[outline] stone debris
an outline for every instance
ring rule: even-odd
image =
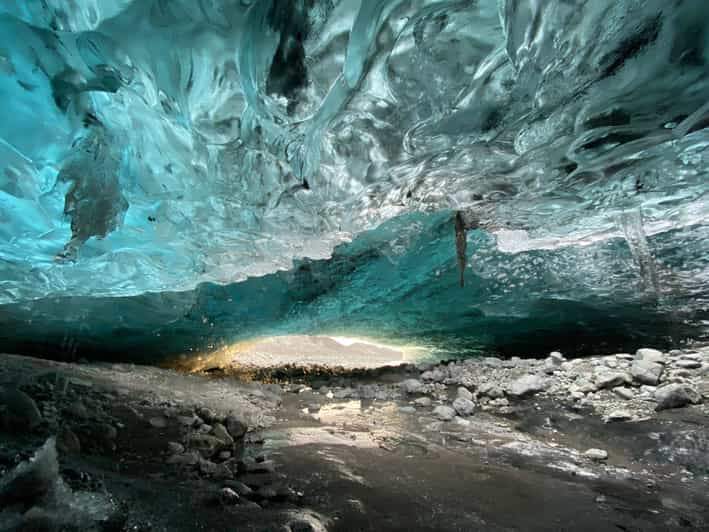
[[[551,466],[589,479],[607,467],[608,452],[602,449],[563,451],[561,444],[542,445],[540,437],[514,429],[509,417],[544,411],[549,404],[564,405],[563,414],[570,420],[582,420],[587,416],[612,423],[626,423],[656,417],[663,419],[677,414],[670,412],[657,415],[655,411],[689,407],[705,415],[709,413],[702,394],[709,396],[709,376],[706,371],[709,349],[666,354],[653,349],[639,349],[635,355],[622,354],[566,360],[559,352],[540,360],[479,358],[407,368],[397,375],[401,382],[358,383],[356,379],[335,377],[316,386],[290,385],[294,397],[305,407],[309,424],[317,421],[333,411],[326,406],[332,401],[350,404],[360,400],[363,411],[386,403],[386,410],[420,423],[423,431],[439,435],[448,444],[487,446],[490,441],[505,442],[505,449],[530,456],[549,456]],[[130,394],[110,394],[83,380],[42,378],[18,389],[7,386],[0,391],[0,427],[14,427],[14,431],[31,437],[56,435],[56,451],[60,458],[93,455],[119,456],[129,446],[136,426],[155,440],[154,455],[166,470],[160,474],[212,483],[208,496],[226,512],[235,509],[256,511],[292,497],[277,479],[283,468],[270,457],[251,450],[265,438],[257,429],[275,421],[265,405],[278,405],[280,400],[274,385],[253,387],[248,392],[248,403],[262,405],[258,416],[238,410],[219,410],[220,403],[232,405],[218,393],[208,407],[179,399],[166,400],[150,395],[132,398]],[[665,442],[666,435],[657,435],[661,452],[682,454],[687,443]],[[538,421],[539,433],[552,434],[559,430],[559,420],[551,415]],[[357,443],[365,432],[344,436],[334,429],[331,436]],[[473,443],[481,431],[487,431],[487,443]],[[13,478],[0,471],[0,481],[7,484]],[[8,498],[8,486],[0,495]],[[625,431],[624,427],[606,429]],[[703,449],[701,442],[692,444]]]
[[[607,459],[608,455],[607,451],[600,449],[594,448],[590,448],[584,452],[584,456],[592,460],[597,461],[602,461]]]

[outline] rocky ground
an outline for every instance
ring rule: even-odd
[[[216,369],[197,375],[130,365],[64,364],[2,354],[0,369],[0,530],[408,530],[709,530],[709,347],[667,353],[642,348],[635,353],[567,360],[558,352],[543,360],[482,358],[439,364],[409,365],[365,371],[306,368]],[[249,373],[277,383],[246,382],[235,377]]]

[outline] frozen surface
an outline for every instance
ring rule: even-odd
[[[474,316],[518,318],[551,300],[607,314],[606,300],[642,321],[652,314],[700,324],[706,315],[709,124],[709,9],[704,1],[628,0],[505,1],[347,0],[169,0],[5,0],[0,7],[0,299],[0,317],[68,322],[84,313],[83,326],[89,331],[138,330],[146,336],[169,323],[192,333],[212,323],[200,342],[271,328],[277,317],[286,333],[316,327],[382,329],[381,334],[427,333],[437,328],[467,330]],[[454,291],[455,260],[451,210],[464,210],[481,230],[468,231],[467,289]],[[317,286],[300,287],[298,259],[328,259],[336,246],[372,229],[322,269],[331,293]],[[273,295],[265,307],[247,313],[256,300],[226,301],[251,292]]]

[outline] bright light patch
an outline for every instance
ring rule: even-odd
[[[223,348],[216,352],[197,357],[189,364],[191,370],[198,371],[212,367],[239,367],[272,368],[286,366],[359,368],[373,368],[415,362],[425,357],[428,352],[426,348],[408,345],[404,346],[386,345],[367,338],[339,336],[298,335],[268,337],[237,343]]]

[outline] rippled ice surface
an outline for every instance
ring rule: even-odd
[[[593,334],[625,325],[643,337],[660,315],[676,331],[703,326],[707,317],[708,247],[709,8],[703,0],[565,0],[561,1],[287,0],[4,0],[0,8],[0,298],[3,324],[59,323],[52,339],[66,327],[91,331],[151,335],[168,324],[205,344],[242,334],[332,329],[405,336],[502,338],[507,324],[537,318],[533,331],[551,314]],[[457,287],[452,211],[462,210],[469,224],[465,289]]]

